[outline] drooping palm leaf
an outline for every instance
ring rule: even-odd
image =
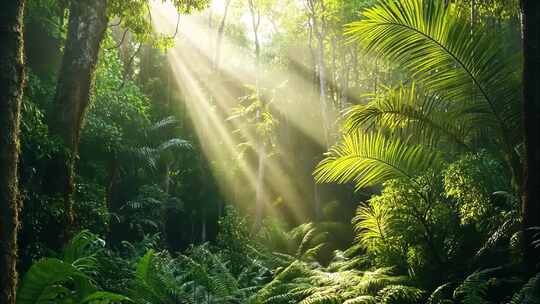
[[[374,94],[369,103],[352,106],[345,113],[344,127],[346,132],[353,132],[357,130],[387,130],[398,135],[406,135],[414,134],[416,141],[435,146],[441,143],[446,142],[461,149],[471,150],[467,140],[471,135],[470,115],[465,115],[455,107],[455,103],[449,103],[442,100],[435,95],[422,92],[414,82],[406,87],[402,85],[397,88],[387,88],[384,93]]]
[[[380,133],[375,134],[355,132],[344,135],[342,141],[330,149],[327,158],[320,162],[314,173],[317,182],[332,182],[343,183],[354,182],[357,189],[380,184],[389,179],[402,178],[412,179],[416,175],[430,168],[440,168],[442,161],[440,153],[421,145],[411,145],[404,141],[397,138],[387,138]]]
[[[128,302],[130,299],[124,296],[108,292],[99,291],[91,277],[90,274],[98,274],[96,255],[102,248],[105,242],[85,229],[73,237],[69,244],[64,248],[62,260],[54,258],[45,258],[34,263],[25,275],[17,293],[17,304],[37,304],[41,303],[45,304],[56,303],[62,299],[62,303],[114,303]]]
[[[519,71],[514,68],[518,65],[519,58],[506,58],[501,49],[503,43],[497,43],[497,37],[488,33],[483,29],[472,29],[467,19],[460,16],[453,5],[445,6],[442,1],[404,0],[399,1],[381,0],[379,4],[363,12],[361,20],[348,25],[346,32],[351,41],[361,41],[371,53],[382,56],[411,73],[412,77],[421,83],[424,88],[446,100],[458,103],[463,106],[462,113],[473,113],[478,127],[491,129],[496,133],[495,139],[504,145],[507,153],[512,153],[512,147],[521,140],[519,135],[520,119]]]
[[[90,280],[87,276],[74,266],[57,259],[51,258],[45,258],[33,264],[29,271],[25,275],[17,294],[17,304],[31,304],[50,303],[60,295],[70,293],[69,289],[65,288],[62,283],[70,282],[75,279],[79,279]]]

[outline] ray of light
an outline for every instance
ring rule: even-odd
[[[185,96],[186,107],[193,121],[196,133],[202,144],[203,151],[221,172],[226,172],[224,180],[218,180],[221,189],[229,193],[238,187],[238,182],[247,183],[240,185],[242,191],[248,188],[254,193],[256,186],[257,165],[242,159],[238,160],[238,138],[232,131],[239,131],[242,138],[253,143],[257,142],[257,134],[252,131],[241,130],[241,124],[235,120],[225,120],[232,107],[236,105],[244,84],[253,82],[254,76],[262,71],[255,70],[252,56],[246,55],[246,50],[226,37],[223,40],[222,60],[227,64],[222,64],[218,70],[214,70],[215,43],[212,30],[208,26],[204,14],[193,16],[182,16],[179,35],[176,39],[176,46],[167,55],[177,84]],[[306,119],[307,109],[313,109],[313,100],[309,100],[310,92],[317,92],[310,77],[302,74],[292,74],[285,71],[267,71],[268,76],[273,79],[293,79],[296,85],[296,97],[301,101],[279,100],[271,105],[274,111],[282,113],[290,125],[302,132],[321,146],[324,146],[320,123],[315,119]],[[267,159],[264,193],[265,201],[270,200],[270,195],[278,193],[285,201],[293,202],[289,206],[294,216],[299,219],[303,216],[302,211],[294,202],[305,200],[306,193],[296,181],[296,175],[292,158],[284,156],[280,156]],[[177,17],[173,7],[165,3],[154,3],[152,8],[154,16],[153,21],[156,29],[163,33],[171,32],[176,23]],[[233,160],[237,169],[236,176],[230,173]],[[306,92],[306,100],[302,100],[302,91]],[[285,92],[279,96],[285,96],[291,92]],[[277,84],[267,81],[272,87]]]

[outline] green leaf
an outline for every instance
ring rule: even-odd
[[[125,296],[113,293],[102,291],[97,291],[86,297],[82,300],[81,304],[107,304],[127,302],[132,302],[132,300]]]
[[[57,259],[51,258],[46,258],[34,263],[30,269],[25,275],[17,294],[17,304],[33,304],[48,303],[57,296],[68,291],[65,287],[62,287],[61,283],[69,282],[74,279],[78,279],[90,282],[90,279],[74,266]]]
[[[488,129],[494,134],[493,138],[496,143],[502,144],[503,152],[511,157],[514,153],[513,147],[522,140],[521,131],[520,83],[519,56],[508,56],[502,47],[506,44],[494,33],[490,33],[482,28],[471,28],[470,23],[464,16],[459,15],[456,5],[445,6],[442,1],[404,0],[382,0],[376,5],[362,12],[362,20],[348,24],[346,31],[350,41],[360,41],[368,51],[381,56],[405,70],[426,90],[449,102],[457,103],[461,108],[460,112],[477,121],[473,125],[478,129]]]
[[[343,183],[354,182],[357,189],[380,184],[390,179],[403,178],[413,180],[414,176],[425,171],[430,168],[442,168],[442,159],[439,153],[421,145],[411,145],[397,138],[387,138],[380,133],[374,134],[365,134],[357,132],[344,135],[342,141],[330,149],[328,155],[317,167],[314,173],[317,182],[332,182]]]

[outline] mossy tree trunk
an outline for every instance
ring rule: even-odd
[[[78,158],[80,134],[85,113],[89,105],[90,95],[100,47],[108,22],[106,12],[107,0],[79,0],[71,1],[69,16],[68,33],[57,85],[53,111],[49,119],[49,126],[51,134],[59,141],[62,149],[52,157],[48,168],[47,177],[44,183],[45,190],[51,196],[62,200],[64,207],[64,229],[63,242],[67,241],[75,230],[75,216],[73,208],[73,202],[75,167]]]
[[[0,3],[0,135],[0,304],[15,304],[18,277],[16,271],[17,249],[17,232],[19,225],[20,202],[18,192],[18,180],[17,176],[19,152],[20,113],[24,80],[23,39],[23,22],[24,0],[11,0]]]

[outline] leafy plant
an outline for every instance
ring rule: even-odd
[[[357,189],[380,184],[390,179],[401,178],[413,180],[414,176],[423,172],[430,168],[441,168],[442,160],[438,152],[421,145],[410,145],[397,138],[389,138],[380,133],[363,133],[359,131],[344,135],[341,142],[332,148],[325,159],[319,164],[314,173],[317,182],[334,182],[341,183],[354,182]]]
[[[132,301],[124,296],[99,290],[92,279],[92,275],[96,275],[96,255],[103,243],[98,237],[87,231],[82,231],[73,238],[64,250],[63,259],[51,258],[45,258],[33,264],[29,270],[25,275],[17,294],[17,304],[37,304],[60,303],[121,303]]]
[[[450,117],[462,117],[456,121],[459,127],[465,118],[476,128],[488,128],[492,135],[484,139],[501,145],[509,169],[517,180],[519,169],[515,148],[522,140],[521,136],[519,78],[515,68],[520,60],[514,56],[503,56],[502,43],[496,43],[497,36],[481,28],[471,28],[467,19],[462,16],[455,5],[445,6],[442,1],[405,0],[401,1],[383,0],[373,7],[362,11],[362,19],[348,25],[346,33],[351,41],[360,41],[368,51],[380,54],[386,59],[399,65],[413,77],[430,96],[434,96],[435,100],[443,100],[439,104],[451,105],[449,112],[441,109],[440,113],[450,113]],[[400,107],[398,112],[404,115],[412,113],[405,107]],[[423,124],[433,130],[437,125]],[[442,130],[437,133],[444,133],[453,129]],[[418,116],[411,119],[416,121]]]

